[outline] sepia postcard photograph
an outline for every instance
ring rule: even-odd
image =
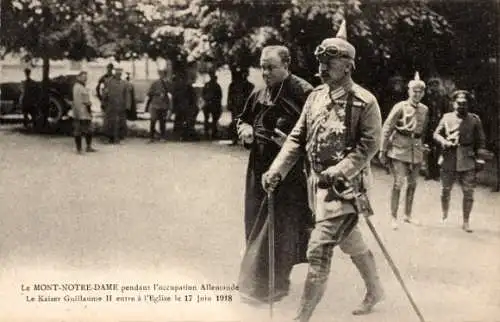
[[[0,322],[500,322],[500,0],[0,0]]]

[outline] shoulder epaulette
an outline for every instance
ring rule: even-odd
[[[312,90],[315,91],[319,91],[325,89],[325,87],[328,85],[324,84],[322,84],[317,86]]]
[[[364,106],[374,99],[373,94],[372,94],[368,91],[360,86],[356,84],[354,84],[352,88],[352,90],[354,94],[354,98],[357,99],[362,102],[357,102],[354,99],[353,106],[357,106],[360,107]]]
[[[474,118],[478,120],[480,120],[480,117],[478,115],[474,113],[470,113],[470,115]]]
[[[428,109],[428,106],[427,105],[420,102],[419,101],[419,105],[420,105]]]

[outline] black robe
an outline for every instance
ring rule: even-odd
[[[262,174],[266,172],[281,148],[269,138],[273,135],[274,128],[278,128],[287,134],[291,131],[299,117],[306,99],[312,89],[311,85],[297,76],[290,75],[283,82],[272,87],[269,92],[264,89],[257,89],[250,96],[238,121],[252,125],[254,132],[254,142],[247,146],[251,150],[249,158],[246,181],[245,204],[245,226],[246,250],[241,266],[239,281],[239,290],[245,296],[264,301],[267,300],[268,294],[269,261],[267,196],[261,185]],[[289,276],[294,264],[306,262],[306,254],[309,232],[312,225],[312,216],[308,205],[306,179],[303,166],[303,160],[299,160],[274,193],[275,207],[275,280],[277,293],[286,294],[289,287]]]

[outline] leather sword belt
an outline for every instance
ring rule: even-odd
[[[396,129],[397,132],[402,135],[407,137],[419,139],[422,135],[419,133],[415,133],[411,131],[405,130]]]
[[[339,162],[335,160],[326,160],[318,162],[311,160],[308,161],[312,164],[312,168],[315,172],[319,173],[327,169],[328,167],[336,165]]]

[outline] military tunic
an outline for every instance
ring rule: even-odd
[[[307,255],[309,266],[307,281],[322,288],[326,287],[326,283],[329,275],[334,246],[338,245],[343,252],[351,256],[361,256],[369,251],[357,224],[358,213],[351,200],[346,200],[332,194],[330,189],[324,189],[318,185],[321,172],[330,167],[336,167],[343,177],[359,188],[363,187],[368,189],[371,176],[370,161],[379,149],[381,129],[381,116],[377,100],[371,93],[349,80],[346,84],[336,90],[331,91],[328,85],[320,85],[309,96],[299,119],[270,168],[270,172],[278,172],[284,178],[300,156],[305,154],[309,163],[308,176],[308,186],[309,204],[315,216],[316,222],[308,244]]]
[[[299,157],[305,153],[310,167],[308,175],[308,186],[309,204],[315,215],[316,222],[355,212],[352,203],[340,199],[326,200],[327,194],[325,189],[318,189],[318,177],[320,172],[331,166],[337,167],[347,180],[360,179],[367,188],[371,177],[370,160],[377,153],[380,141],[381,119],[380,111],[376,98],[369,92],[357,84],[350,83],[330,93],[328,85],[321,85],[314,90],[308,98],[301,116],[272,165],[270,169],[278,171],[284,178]],[[346,108],[349,91],[352,96],[351,118],[346,123]],[[363,171],[362,177],[357,176]]]
[[[90,92],[85,86],[85,85],[77,81],[73,87],[73,103],[72,107],[73,119],[73,128],[75,136],[79,136],[83,134],[88,134],[92,131],[91,122],[92,118],[91,109]]]
[[[442,170],[451,171],[466,171],[475,169],[475,162],[477,153],[479,149],[484,149],[485,145],[485,136],[481,122],[478,116],[472,113],[468,113],[463,119],[457,116],[457,112],[451,112],[443,115],[443,116],[434,132],[434,139],[441,144],[447,140],[457,145],[453,147],[444,149],[439,162]]]
[[[98,98],[101,102],[101,108],[104,112],[106,108],[104,100],[105,95],[106,91],[106,85],[107,81],[113,78],[113,74],[105,73],[107,74],[105,74],[99,78],[98,83],[95,90],[96,90],[96,94]]]
[[[386,151],[388,157],[397,160],[408,163],[419,164],[423,162],[423,156],[424,148],[422,138],[425,135],[428,121],[428,107],[419,102],[416,107],[411,105],[410,101],[406,100],[398,103],[394,106],[386,120],[383,127],[382,136],[381,151]]]
[[[79,120],[91,120],[92,118],[90,107],[91,103],[89,90],[80,82],[76,82],[73,87],[73,104],[72,108],[73,114],[73,118]]]

